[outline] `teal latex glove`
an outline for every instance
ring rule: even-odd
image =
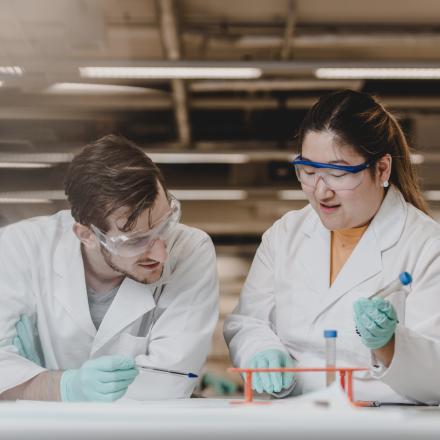
[[[133,359],[120,356],[105,356],[87,361],[79,369],[73,370],[67,370],[62,374],[60,384],[61,400],[70,402],[81,401],[98,401],[109,402],[114,401],[122,397],[125,393],[128,387],[134,380],[138,373]]]
[[[237,391],[237,385],[233,382],[216,375],[212,373],[205,373],[202,379],[202,387],[213,387],[217,395],[226,395],[234,393]]]
[[[354,317],[355,323],[364,345],[370,349],[377,349],[386,345],[391,339],[394,334],[398,322],[396,312],[392,304],[388,301],[381,298],[374,298],[370,300],[365,298],[360,298],[353,304],[354,312]]]
[[[27,315],[21,315],[19,320],[15,326],[17,335],[13,339],[13,345],[18,349],[19,355],[43,367],[42,357],[39,352],[39,342],[37,339],[37,333],[35,328],[30,319]]]
[[[252,375],[253,379],[252,388],[259,393],[277,393],[284,389],[289,388],[292,384],[294,380],[294,373],[279,373],[273,372],[271,373],[255,373]],[[293,360],[287,353],[277,349],[270,349],[256,354],[251,359],[249,365],[250,368],[291,368],[295,365]]]

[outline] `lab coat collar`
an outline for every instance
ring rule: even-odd
[[[153,297],[154,289],[149,285],[140,283],[126,277],[119,288],[116,296],[104,317],[98,331],[92,347],[91,356],[93,356],[99,349],[113,338],[117,334],[136,320],[155,307],[155,301]]]
[[[313,286],[314,290],[320,294],[327,291],[329,287],[330,267],[330,231],[324,227],[316,212],[309,205],[310,212],[305,221],[302,228],[303,233],[309,238],[300,252],[295,253],[296,258],[299,258],[299,262],[303,267],[304,272],[309,280],[309,285]]]
[[[385,251],[394,245],[402,235],[408,212],[408,206],[399,190],[393,185],[391,185],[388,190],[383,202],[379,210],[372,221],[370,226],[373,228],[381,249],[381,251]]]
[[[91,319],[88,302],[85,280],[84,267],[81,252],[80,242],[72,230],[73,221],[61,231],[61,236],[54,252],[54,261],[53,265],[55,273],[62,279],[56,281],[57,287],[55,290],[55,295],[59,301],[75,322],[90,336],[95,337],[97,331]]]
[[[331,234],[322,224],[317,214],[312,209],[308,220],[302,230],[309,239],[299,257],[308,275],[310,283],[322,298],[322,302],[318,308],[315,319],[341,297],[375,275],[382,271],[382,252],[391,247],[397,242],[402,233],[407,214],[407,206],[401,194],[395,187],[391,186],[388,191],[377,213],[331,287],[329,286],[330,272],[330,242]]]
[[[155,301],[153,296],[155,289],[166,283],[170,277],[171,270],[169,259],[165,262],[162,276],[157,282],[150,284],[141,284],[126,277],[118,290],[117,294],[97,331],[91,319],[87,296],[84,269],[80,246],[80,242],[75,235],[70,226],[63,231],[62,236],[55,250],[54,261],[54,270],[63,279],[60,285],[64,288],[56,290],[56,295],[60,302],[73,319],[86,333],[95,338],[91,355],[124,328],[155,307]]]
[[[126,277],[119,288],[116,296],[106,314],[100,326],[90,354],[93,355],[116,335],[126,327],[148,312],[156,307],[156,301],[154,297],[155,292],[169,281],[171,269],[168,259],[164,265],[163,272],[160,279],[154,283],[148,284],[143,284]]]

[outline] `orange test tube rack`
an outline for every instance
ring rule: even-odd
[[[229,372],[241,373],[245,375],[244,395],[244,399],[242,400],[231,401],[231,403],[243,404],[258,403],[270,403],[268,402],[256,402],[253,400],[252,381],[252,374],[259,372],[328,372],[339,372],[341,386],[346,392],[349,399],[352,403],[357,404],[353,400],[353,373],[357,371],[366,371],[370,369],[366,368],[337,367],[332,368],[252,368],[228,368]]]

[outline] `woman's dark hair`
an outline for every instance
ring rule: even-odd
[[[325,95],[310,109],[302,123],[296,139],[300,154],[306,133],[312,131],[316,132],[325,131],[332,132],[335,136],[335,141],[342,145],[348,145],[352,147],[367,160],[375,161],[387,154],[392,155],[392,168],[390,180],[401,192],[405,200],[424,212],[428,212],[427,205],[423,198],[416,173],[410,159],[410,148],[401,127],[394,116],[388,111],[373,97],[369,94],[350,90],[342,90]]]
[[[75,156],[69,166],[64,184],[65,192],[70,203],[72,215],[77,222],[87,226],[93,224],[104,231],[108,230],[107,217],[121,207],[127,207],[130,211],[126,223],[123,227],[122,231],[128,231],[132,228],[140,214],[154,204],[161,185],[166,193],[165,183],[161,171],[143,151],[133,143],[122,137],[114,135],[108,135],[84,147],[80,153]]]

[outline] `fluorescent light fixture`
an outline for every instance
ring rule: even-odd
[[[0,169],[36,169],[49,168],[53,165],[51,164],[47,163],[43,163],[21,162],[0,162]]]
[[[424,163],[425,159],[424,155],[416,153],[412,154],[411,153],[410,159],[411,157],[411,162],[416,165],[420,165],[420,164]]]
[[[79,67],[80,76],[87,78],[134,78],[157,79],[209,79],[213,78],[222,79],[248,79],[259,78],[262,74],[262,70],[258,68],[248,67],[93,67]]]
[[[315,77],[323,79],[440,79],[440,68],[409,68],[404,67],[400,68],[377,68],[373,67],[361,68],[348,67],[346,68],[319,68],[315,70]]]
[[[278,198],[281,200],[290,200],[301,201],[305,201],[308,199],[307,198],[302,190],[282,190],[278,191]]]
[[[21,204],[44,204],[51,203],[57,200],[65,200],[66,198],[64,191],[58,190],[39,191],[38,189],[34,191],[24,191],[4,192],[0,193],[0,203]]]
[[[37,198],[15,197],[0,197],[0,203],[3,204],[47,204],[52,203],[52,201],[48,199]]]
[[[0,66],[0,74],[12,75],[16,75],[20,76],[23,75],[24,71],[21,67],[17,66]]]
[[[190,200],[188,201],[197,200],[243,200],[247,199],[247,191],[241,190],[171,190],[171,193],[176,196],[180,200]]]
[[[105,84],[83,83],[55,83],[43,91],[48,94],[78,94],[82,93],[87,94],[115,94],[119,93],[128,94],[137,94],[148,93],[149,89],[145,89],[141,87],[117,85]]]
[[[241,190],[188,190],[170,189],[171,193],[181,200],[199,200],[203,201],[216,200],[245,200],[248,196],[247,191]],[[45,191],[10,192],[6,192],[0,193],[0,203],[51,203],[52,201],[65,200],[66,198],[64,191],[58,190],[51,190]]]
[[[147,153],[148,155],[155,163],[172,164],[211,163],[240,164],[249,162],[250,158],[248,154],[236,153],[232,153],[228,154],[224,153],[175,153],[171,154],[167,153]]]
[[[425,191],[424,194],[426,200],[429,201],[433,201],[437,202],[440,201],[440,191],[438,190],[432,190],[428,191]]]

